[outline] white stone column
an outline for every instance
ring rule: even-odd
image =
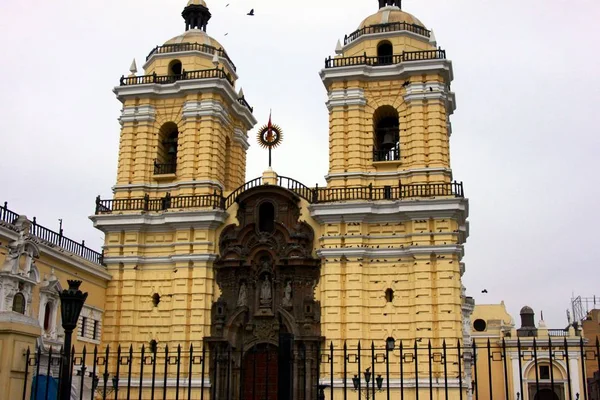
[[[572,398],[576,398],[575,394],[580,393],[580,398],[583,398],[583,394],[581,390],[580,381],[580,353],[574,353],[576,354],[569,353],[569,360],[570,374],[572,393]],[[566,389],[568,391],[568,385]]]

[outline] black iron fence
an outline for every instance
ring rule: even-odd
[[[386,186],[376,187],[372,185],[340,188],[321,188],[317,186],[311,188],[294,179],[283,176],[278,176],[277,185],[292,191],[312,204],[345,201],[353,201],[366,200],[370,201],[391,200],[399,200],[415,198],[450,197],[464,198],[463,182],[417,184],[403,185],[400,181],[397,186]],[[190,196],[172,196],[168,194],[161,198],[150,198],[148,194],[142,198],[115,199],[103,200],[98,196],[96,200],[95,214],[102,214],[129,211],[162,211],[170,209],[205,208],[218,208],[226,210],[236,202],[239,195],[248,190],[263,185],[262,178],[256,178],[239,187],[226,197],[221,193],[214,191],[213,194]],[[389,161],[382,159],[378,161]]]
[[[294,391],[301,400],[321,400],[338,398],[453,399],[500,399],[509,400],[549,398],[594,400],[595,376],[587,376],[587,366],[591,365],[600,371],[600,342],[586,343],[583,338],[543,339],[507,339],[492,344],[489,340],[484,344],[438,341],[395,341],[390,338],[381,346],[343,343],[339,348],[332,344],[322,346],[315,359],[308,359],[302,350],[303,342],[295,342],[287,358],[281,358],[281,348],[260,345],[247,349],[228,348],[211,352],[204,346],[150,347],[85,348],[73,352],[71,358],[73,384],[79,399],[162,399],[277,400],[277,393]],[[40,400],[55,396],[58,386],[61,351],[52,348],[46,351],[39,348],[25,353],[27,361],[24,373],[23,399]],[[278,360],[290,360],[291,368],[278,366]],[[558,397],[543,397],[549,393]]]
[[[174,44],[168,44],[160,46],[157,46],[150,52],[146,58],[147,62],[154,54],[175,53],[180,52],[197,51],[209,54],[216,54],[221,57],[225,58],[231,65],[234,71],[236,71],[236,67],[228,55],[224,50],[220,48],[218,49],[212,46],[204,44],[194,43],[178,43]]]
[[[441,49],[433,50],[405,52],[397,55],[379,56],[367,56],[366,53],[360,56],[340,57],[334,58],[330,57],[325,59],[325,69],[344,67],[348,66],[363,65],[378,66],[382,65],[399,64],[405,62],[410,62],[424,60],[433,60],[446,59],[446,51]]]
[[[403,22],[397,22],[393,23],[379,24],[369,26],[359,29],[344,37],[344,46],[354,41],[364,35],[370,34],[390,32],[401,31],[409,31],[425,37],[430,37],[431,33],[430,31],[420,25]]]
[[[36,217],[33,217],[31,227],[29,233],[45,244],[51,247],[57,247],[96,264],[103,264],[103,257],[102,253],[93,250],[85,246],[85,241],[77,242],[63,235],[63,230],[61,227],[57,232],[38,224]],[[0,221],[10,224],[13,224],[20,215],[8,209],[7,202],[4,202],[0,209]]]

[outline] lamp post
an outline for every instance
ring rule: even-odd
[[[369,400],[372,396],[374,397],[375,392],[375,388],[370,388],[369,385],[371,380],[372,374],[370,371],[370,368],[367,368],[363,374],[366,384],[364,388],[360,387],[360,379],[357,374],[352,378],[353,386],[355,391],[361,390],[360,394],[364,396],[366,400]],[[376,376],[375,381],[377,388],[377,392],[380,392],[382,390],[383,378],[380,374]]]
[[[60,380],[59,397],[60,400],[69,400],[71,389],[71,370],[70,366],[72,339],[73,330],[76,328],[78,319],[84,303],[89,293],[83,293],[78,289],[83,281],[73,280],[68,280],[69,288],[59,292],[61,304],[61,308],[62,326],[65,332],[65,337]]]

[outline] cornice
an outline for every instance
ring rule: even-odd
[[[443,245],[439,246],[413,246],[397,249],[388,249],[382,248],[378,249],[360,248],[347,248],[321,249],[317,250],[318,257],[359,257],[367,259],[369,258],[396,257],[400,257],[424,255],[428,256],[432,254],[446,254],[457,255],[461,260],[464,255],[464,250],[462,245]]]
[[[364,90],[360,88],[353,88],[349,89],[338,89],[330,91],[328,95],[328,101],[325,103],[329,111],[330,111],[335,107],[356,105],[357,106],[365,106],[367,103],[364,93]]]
[[[140,257],[136,256],[114,257],[106,257],[105,262],[109,267],[113,265],[124,264],[149,265],[154,264],[168,264],[172,265],[178,262],[214,262],[218,256],[217,254],[208,253],[206,254],[197,254],[175,255],[160,257]]]
[[[408,103],[416,101],[421,101],[438,100],[444,102],[449,115],[452,115],[456,109],[456,100],[455,93],[449,90],[448,85],[437,82],[426,82],[424,83],[412,83],[407,86],[405,95],[404,96],[404,100]]]
[[[427,218],[451,218],[458,219],[460,225],[467,225],[466,220],[468,216],[468,199],[460,198],[439,198],[435,199],[405,200],[368,202],[364,201],[315,204],[309,206],[311,217],[321,224],[328,223],[353,222],[387,222],[392,218],[397,221],[406,221]],[[467,236],[469,227],[464,227]]]
[[[218,78],[206,78],[208,79],[185,80],[181,80],[171,84],[148,84],[124,86],[116,86],[113,91],[121,102],[128,98],[143,96],[153,98],[172,96],[180,96],[191,92],[196,93],[216,92],[223,95],[227,99],[228,103],[235,114],[244,124],[246,129],[250,130],[256,125],[257,121],[250,110],[238,102],[238,96],[233,87],[225,80]]]
[[[112,214],[106,214],[94,215],[89,217],[94,223],[94,227],[106,233],[111,232],[119,232],[123,230],[158,231],[163,231],[167,229],[193,228],[200,229],[215,229],[223,224],[226,220],[228,216],[228,212],[221,210],[200,210],[196,211],[187,211],[165,212],[149,214],[142,213]]]
[[[382,66],[358,65],[321,69],[320,75],[325,87],[329,87],[332,82],[356,79],[363,80],[385,80],[394,79],[401,80],[415,74],[440,73],[448,84],[454,79],[453,74],[452,61],[444,59],[444,60],[437,59],[435,60],[424,60],[405,62]]]
[[[154,107],[150,105],[142,105],[138,106],[128,106],[123,108],[121,115],[119,119],[119,123],[123,126],[126,122],[154,122],[156,112]]]

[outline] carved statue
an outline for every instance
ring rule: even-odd
[[[284,289],[284,294],[282,302],[282,305],[287,308],[292,307],[292,290],[291,281],[288,280],[286,285]]]
[[[242,282],[240,287],[238,296],[237,305],[239,307],[243,307],[247,305],[247,288],[245,282]]]
[[[271,283],[268,275],[265,275],[261,286],[260,299],[261,306],[266,306],[266,307],[270,306],[272,298],[271,287]]]
[[[20,215],[14,223],[14,224],[19,235],[17,239],[8,245],[8,253],[1,270],[14,274],[18,274],[28,276],[32,266],[33,258],[38,256],[37,251],[29,239],[29,231],[32,223],[24,216]],[[22,266],[20,265],[22,256],[24,261]]]

